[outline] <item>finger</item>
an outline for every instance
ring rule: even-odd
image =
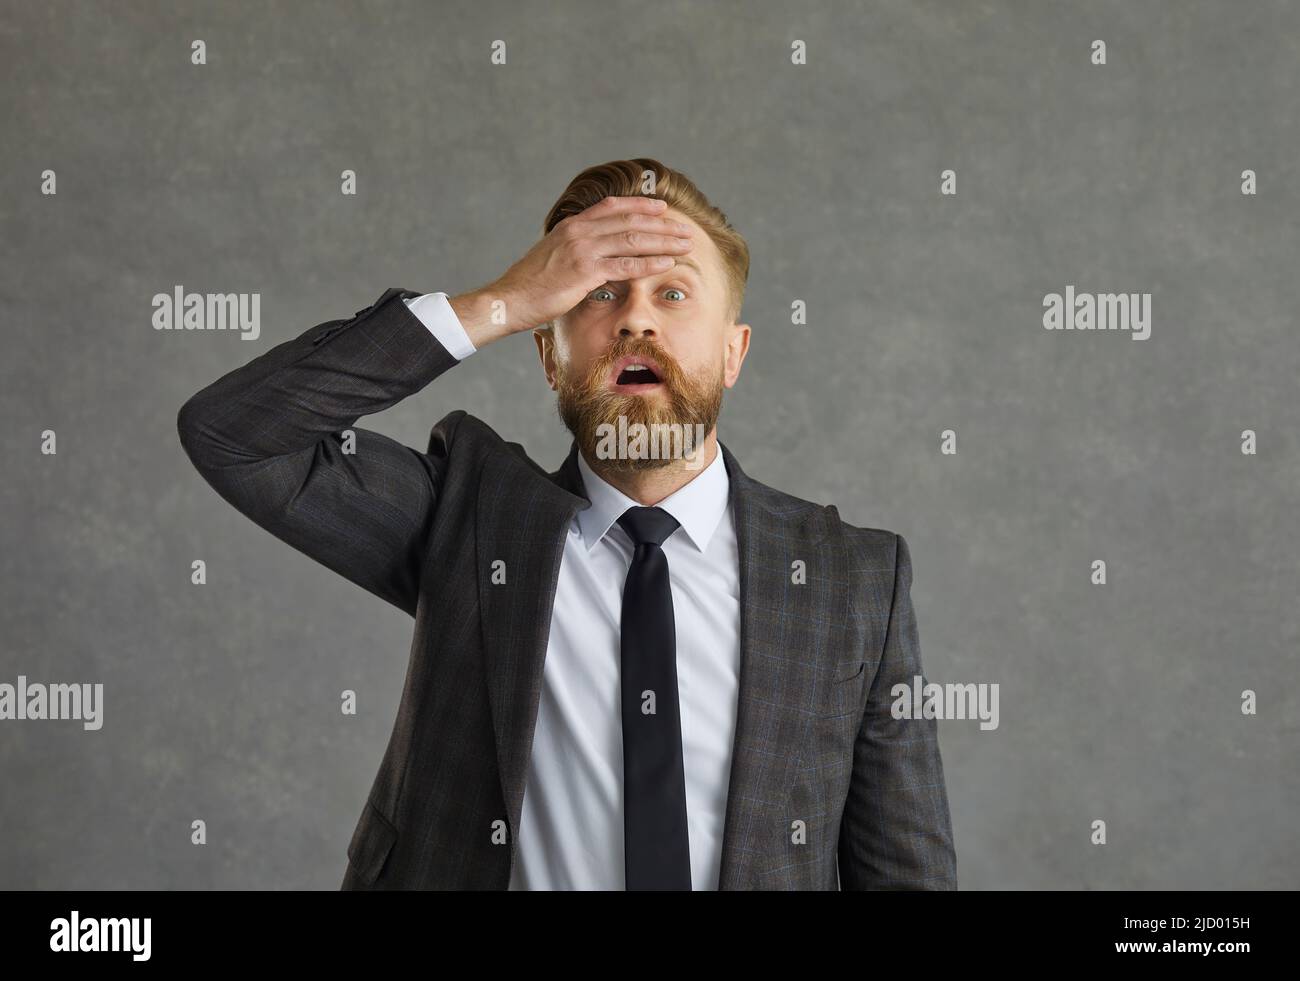
[[[620,255],[612,257],[601,258],[595,263],[600,275],[607,281],[619,281],[659,274],[673,267],[675,263],[673,256],[667,255],[637,256]]]
[[[649,215],[633,212],[626,212],[601,218],[594,218],[582,224],[578,230],[581,236],[597,236],[629,231],[642,231],[671,236],[690,236],[692,227],[685,222],[659,215]]]
[[[609,196],[575,215],[569,216],[565,221],[584,224],[609,218],[627,217],[631,215],[658,215],[666,209],[666,203],[663,199],[637,195]]]
[[[637,195],[610,195],[585,210],[582,214],[589,214],[596,216],[627,211],[640,211],[652,214],[662,212],[666,206],[666,201],[660,198],[639,194]]]
[[[585,247],[591,250],[585,253],[599,259],[618,257],[641,257],[663,255],[671,256],[687,254],[693,247],[693,242],[687,237],[635,230],[625,230],[596,237]]]

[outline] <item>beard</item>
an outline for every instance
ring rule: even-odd
[[[557,373],[558,412],[589,462],[599,461],[602,469],[614,472],[635,472],[667,467],[682,459],[663,454],[657,457],[625,458],[601,458],[596,451],[605,425],[618,429],[620,415],[630,429],[638,424],[647,428],[658,425],[681,426],[683,434],[711,433],[721,412],[724,374],[721,362],[715,370],[690,375],[651,341],[645,339],[621,338],[584,373],[576,377],[566,363]],[[647,394],[623,394],[607,388],[613,366],[619,358],[631,355],[651,357],[659,367],[660,388]],[[702,439],[693,452],[702,452]]]

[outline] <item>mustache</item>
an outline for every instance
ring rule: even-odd
[[[603,386],[618,359],[630,356],[640,356],[652,359],[659,367],[659,381],[671,389],[679,389],[684,375],[683,371],[676,361],[652,341],[644,338],[622,338],[617,341],[599,358],[591,365],[586,382],[590,387]]]

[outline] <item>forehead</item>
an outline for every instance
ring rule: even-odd
[[[693,220],[676,209],[669,208],[664,211],[664,217],[686,224],[690,229],[688,235],[693,244],[692,250],[686,255],[676,256],[678,269],[684,267],[696,273],[705,283],[716,284],[720,283],[723,277],[722,261],[720,253],[710,236]],[[663,275],[671,275],[674,270],[670,269]]]

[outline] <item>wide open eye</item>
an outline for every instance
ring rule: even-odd
[[[680,289],[674,287],[670,287],[664,292],[672,292],[676,293],[681,294],[681,299],[683,300],[687,299],[685,293]]]

